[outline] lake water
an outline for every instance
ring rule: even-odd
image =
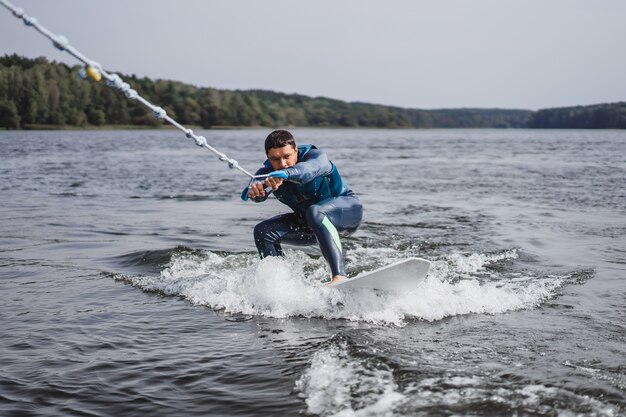
[[[321,285],[331,275],[317,248],[287,248],[286,258],[257,259],[251,229],[263,219],[287,210],[274,199],[260,205],[238,199],[247,179],[176,131],[0,132],[0,416],[300,416],[624,416],[626,410],[626,131],[442,130],[371,130],[293,129],[299,143],[313,143],[327,152],[366,207],[360,231],[344,241],[349,276],[412,256],[428,258],[433,264],[429,278],[405,294],[345,293]],[[253,172],[264,159],[263,141],[269,130],[202,131],[210,143]]]

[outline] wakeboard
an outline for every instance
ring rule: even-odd
[[[343,290],[350,290],[360,288],[365,288],[398,292],[414,290],[419,282],[421,282],[427,276],[430,266],[430,261],[420,258],[409,258],[399,262],[368,272],[362,274],[358,276],[339,283],[328,285]]]

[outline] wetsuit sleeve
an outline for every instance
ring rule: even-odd
[[[262,167],[255,172],[255,175],[264,175],[269,173],[270,172],[265,166],[263,167]]]
[[[304,161],[298,163],[292,167],[285,169],[288,175],[288,180],[293,182],[302,184],[307,183],[321,175],[326,175],[332,171],[332,166],[325,152],[318,149],[311,149],[305,156]]]

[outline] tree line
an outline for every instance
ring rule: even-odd
[[[601,104],[586,106],[581,106],[557,108],[540,110],[532,114],[528,122],[528,127],[533,128],[558,128],[581,129],[626,129],[626,102],[617,102],[619,103]]]
[[[185,125],[201,126],[205,128],[224,126],[263,126],[415,128],[511,128],[538,127],[547,120],[551,120],[551,109],[535,112],[524,110],[482,109],[421,110],[354,102],[350,103],[333,99],[261,90],[227,90],[194,86],[180,82],[119,74],[123,79],[148,100],[164,108],[172,118]],[[87,126],[120,125],[159,126],[161,122],[155,119],[147,109],[134,101],[127,99],[123,93],[108,87],[102,82],[84,81],[78,75],[79,67],[49,61],[43,57],[32,59],[13,54],[0,57],[0,128],[15,129],[48,126]]]

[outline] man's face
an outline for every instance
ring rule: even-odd
[[[267,153],[268,159],[274,170],[282,170],[294,166],[297,162],[297,158],[298,154],[297,147],[288,145],[278,148],[270,148]]]

